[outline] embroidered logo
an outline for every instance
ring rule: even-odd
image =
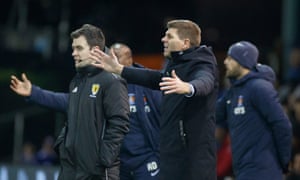
[[[77,85],[72,91],[72,93],[77,93],[78,89]]]
[[[155,171],[150,173],[151,176],[155,176],[159,173],[160,169],[158,169]]]
[[[156,162],[154,161],[147,163],[147,169],[150,173],[151,176],[155,176],[159,173],[160,169],[158,169],[158,166]]]
[[[100,89],[100,85],[98,84],[93,84],[91,90],[91,94],[88,96],[93,97],[95,98],[97,93],[98,93],[99,89]]]
[[[243,103],[244,99],[242,95],[241,94],[238,98],[237,107],[234,108],[234,114],[237,115],[242,115],[246,113],[245,108]]]
[[[130,112],[136,112],[137,111],[135,99],[136,99],[135,96],[135,94],[133,93],[129,93],[128,96],[129,98]]]

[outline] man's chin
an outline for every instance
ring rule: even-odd
[[[231,78],[232,75],[230,73],[226,72],[225,75],[225,77],[230,78]]]
[[[88,66],[92,64],[90,63],[79,63],[74,65],[76,66],[74,67],[79,68],[83,68]]]
[[[170,57],[170,53],[169,52],[165,52],[163,53],[164,57],[169,58]]]
[[[77,70],[80,69],[84,68],[90,65],[88,64],[81,65],[83,64],[79,65],[75,65],[75,67]]]
[[[235,75],[231,74],[225,74],[225,78],[226,77],[230,79],[235,79],[237,77]]]

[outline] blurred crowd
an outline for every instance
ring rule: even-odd
[[[58,163],[58,158],[56,153],[53,148],[54,142],[54,138],[51,136],[46,136],[41,144],[39,149],[37,149],[36,145],[30,141],[24,142],[21,156],[20,161],[19,163],[23,165],[47,165],[45,166],[57,165]]]

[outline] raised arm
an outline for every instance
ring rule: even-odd
[[[105,70],[106,71],[117,74],[121,75],[122,71],[123,71],[124,65],[120,64],[116,56],[115,55],[113,50],[109,51],[112,53],[108,54],[105,53],[99,49],[95,49],[91,52],[90,57],[91,59],[95,60],[95,63],[93,63],[94,66]]]
[[[48,108],[54,109],[60,111],[66,111],[68,106],[68,93],[55,92],[42,89],[38,86],[32,85],[31,81],[28,79],[25,73],[23,73],[21,77],[23,79],[19,80],[16,76],[12,75],[11,78],[11,82],[10,87],[15,93],[24,97],[29,101]]]

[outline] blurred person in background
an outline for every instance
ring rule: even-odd
[[[287,70],[286,78],[284,83],[289,86],[293,89],[298,85],[300,84],[300,47],[296,46],[292,48],[291,49],[289,55],[289,66]]]
[[[37,165],[38,163],[36,156],[36,148],[33,143],[29,142],[25,142],[23,145],[22,150],[23,150],[21,156],[20,164],[29,165]]]
[[[219,130],[224,132],[219,134],[219,141],[229,130],[231,142],[233,159],[233,167],[234,175],[236,180],[243,180],[247,179],[264,180],[268,179],[277,180],[283,180],[283,173],[287,173],[291,154],[292,132],[290,122],[282,107],[279,102],[277,92],[274,87],[276,77],[274,71],[269,66],[257,64],[259,52],[255,45],[247,41],[240,41],[230,46],[227,52],[227,56],[224,62],[226,70],[226,77],[230,79],[231,85],[228,91],[218,100],[217,107],[217,123]]]
[[[42,143],[41,147],[37,153],[36,156],[38,163],[42,165],[52,165],[56,164],[57,156],[53,148],[54,144],[54,140],[53,137],[49,136],[45,137]]]
[[[294,154],[298,152],[300,152],[300,86],[297,86],[294,90],[294,91],[290,93],[287,100],[289,105],[288,112],[289,118],[291,122],[293,131],[293,139],[292,154]]]
[[[77,73],[71,82],[69,88],[69,93],[61,93],[45,90],[30,83],[25,74],[22,74],[22,81],[12,74],[11,79],[11,89],[18,94],[27,97],[27,99],[44,106],[68,112],[68,119],[58,138],[55,145],[59,150],[60,163],[61,167],[58,180],[92,180],[96,179],[107,180],[119,180],[119,174],[120,161],[119,157],[121,144],[125,135],[129,130],[129,109],[126,82],[118,76],[98,69],[90,64],[94,61],[89,58],[90,51],[94,49],[105,50],[105,38],[101,29],[92,25],[86,24],[71,33],[72,42],[73,56]]]
[[[228,133],[227,133],[225,138],[224,139],[217,147],[217,179],[219,180],[223,180],[227,177],[231,177],[233,175],[232,162],[232,153],[231,148],[230,137]],[[218,138],[218,127],[216,130],[216,135]]]
[[[162,116],[160,124],[160,180],[196,180],[203,179],[216,180],[216,155],[215,126],[215,107],[218,91],[218,72],[217,63],[212,49],[204,45],[200,46],[201,40],[201,29],[197,24],[189,20],[176,19],[172,20],[167,23],[167,30],[161,40],[164,47],[164,56],[169,60],[164,71],[127,67],[118,63],[118,59],[113,53],[109,55],[100,50],[91,51],[91,58],[98,62],[93,65],[107,71],[119,74],[126,79],[128,83],[132,83],[163,91],[161,110]]]
[[[120,158],[121,156],[121,163],[120,174],[121,180],[159,180],[159,123],[161,115],[160,111],[161,91],[153,90],[142,86],[131,84],[127,84],[130,109],[130,132],[125,137],[121,149]],[[117,57],[120,64],[130,67],[145,68],[141,65],[134,62],[132,56],[132,51],[127,45],[120,43],[114,43],[111,47]]]

